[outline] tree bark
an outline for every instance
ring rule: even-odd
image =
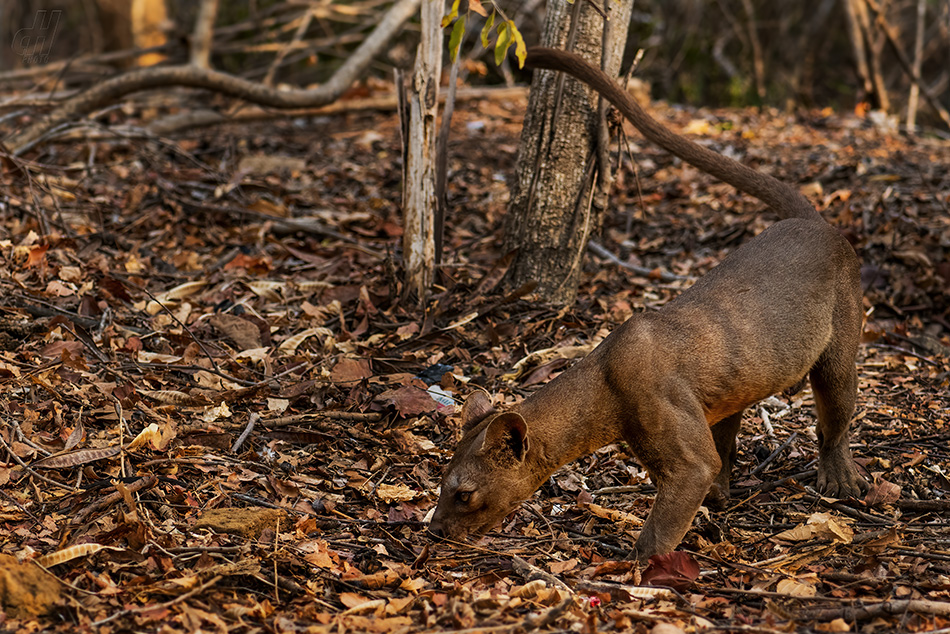
[[[923,44],[925,29],[926,5],[925,0],[918,0],[917,7],[917,14],[915,34],[915,44],[912,70],[914,78],[920,78],[923,55]],[[908,108],[906,120],[906,126],[909,133],[913,134],[915,131],[920,88],[919,87],[919,81],[912,81],[908,101]]]
[[[512,289],[537,281],[537,294],[553,304],[568,305],[575,300],[582,262],[589,236],[597,220],[591,208],[593,177],[592,161],[597,155],[598,100],[596,94],[579,82],[548,71],[536,71],[533,77],[506,226],[505,249],[517,251],[508,272],[507,283]],[[610,52],[605,69],[611,75],[618,75],[628,29],[633,0],[607,2],[611,21],[607,46],[603,45],[604,19],[588,2],[581,2],[574,50],[597,65],[601,64],[603,50]],[[550,0],[547,5],[542,42],[546,46],[565,48],[570,32],[572,6],[565,0]]]
[[[403,206],[404,220],[403,253],[406,278],[406,291],[423,300],[433,280],[435,268],[435,216],[437,204],[435,183],[438,92],[442,61],[442,33],[441,22],[444,10],[444,0],[422,0],[421,15],[421,41],[418,48],[409,96],[409,128],[406,146],[405,171],[406,176],[403,186]]]
[[[874,93],[874,87],[868,65],[868,58],[865,43],[864,30],[859,15],[857,3],[862,0],[842,0],[847,15],[849,31],[848,32],[853,46],[857,72],[862,84],[864,93],[862,97]]]
[[[743,0],[742,4],[746,14],[747,22],[748,35],[753,56],[753,66],[756,89],[757,94],[760,100],[764,100],[766,94],[764,62],[761,43],[758,30],[758,25],[754,8],[751,0]]]
[[[879,108],[885,112],[890,112],[891,108],[883,73],[881,56],[885,40],[883,35],[876,33],[871,21],[867,4],[867,0],[853,0],[857,17],[867,43],[870,61],[870,69],[871,77],[874,87],[874,92],[877,97]]]
[[[210,58],[212,47],[214,31],[214,26],[218,11],[218,0],[202,0],[195,23],[191,45],[191,55],[190,60],[192,65],[205,69],[210,68]]]

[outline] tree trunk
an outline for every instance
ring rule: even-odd
[[[908,102],[908,108],[906,120],[906,126],[910,134],[915,134],[916,118],[919,100],[920,82],[923,54],[923,45],[925,30],[926,5],[924,0],[918,0],[917,7],[917,16],[915,34],[915,45],[913,63],[913,75]]]
[[[213,43],[214,27],[218,11],[218,0],[202,0],[195,23],[191,45],[191,53],[190,60],[192,64],[201,68],[210,68],[210,57]]]
[[[594,164],[597,155],[598,97],[583,84],[549,71],[535,71],[522,133],[515,181],[506,224],[505,250],[518,249],[507,274],[509,286],[516,288],[530,282],[537,282],[537,294],[553,304],[569,305],[575,299],[583,257],[590,233],[598,222],[598,215],[591,210]],[[606,71],[613,76],[618,74],[626,40],[633,0],[610,0],[605,4],[611,13],[607,46],[604,46],[604,19],[588,2],[578,1],[579,19],[574,50],[596,65],[601,65],[602,49],[609,51]],[[547,4],[542,41],[545,46],[564,48],[569,38],[573,6],[565,0],[550,0]]]
[[[435,253],[434,218],[437,204],[435,190],[435,158],[437,129],[438,93],[442,61],[442,36],[441,21],[444,9],[444,0],[423,0],[421,10],[421,41],[418,48],[409,96],[409,129],[406,142],[405,173],[403,196],[404,222],[403,251],[407,291],[416,295],[422,301],[432,283],[435,267]]]
[[[853,0],[857,17],[867,44],[870,63],[870,76],[874,86],[874,92],[877,98],[879,108],[886,112],[891,112],[890,104],[885,81],[883,75],[881,56],[886,39],[873,25],[867,5],[867,0]],[[881,10],[884,10],[884,3],[881,3]]]
[[[868,65],[863,29],[858,13],[857,3],[861,0],[842,0],[848,18],[849,36],[852,43],[858,75],[862,82],[864,93],[861,98],[872,93],[874,89]]]

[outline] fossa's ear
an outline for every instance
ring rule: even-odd
[[[474,392],[466,398],[463,404],[461,412],[462,427],[463,431],[467,431],[475,426],[480,422],[490,415],[497,411],[492,405],[488,394],[480,390]]]
[[[495,416],[488,425],[484,433],[484,438],[480,451],[485,452],[501,451],[504,455],[509,453],[518,462],[523,462],[528,450],[528,438],[526,421],[519,413],[507,412]]]

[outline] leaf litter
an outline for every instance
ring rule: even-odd
[[[397,119],[389,113],[359,113],[194,132],[177,143],[98,141],[93,162],[82,145],[53,145],[30,183],[2,174],[0,373],[3,379],[0,467],[0,617],[6,630],[187,631],[427,632],[440,631],[925,631],[950,627],[950,480],[948,362],[950,150],[945,141],[889,136],[853,114],[662,110],[661,118],[680,130],[702,131],[700,142],[798,184],[852,243],[862,258],[868,320],[859,362],[861,382],[851,446],[872,487],[864,500],[825,499],[811,488],[817,451],[810,392],[779,396],[745,416],[731,504],[724,512],[701,511],[680,550],[641,567],[625,559],[652,501],[652,483],[624,445],[611,445],[559,470],[534,497],[479,544],[430,544],[423,530],[459,432],[456,403],[473,389],[487,388],[502,405],[522,398],[560,372],[635,311],[660,307],[690,283],[640,277],[596,257],[589,258],[577,304],[564,311],[545,307],[526,288],[506,296],[495,287],[508,263],[498,247],[524,102],[517,99],[474,103],[457,109],[449,167],[446,264],[425,310],[402,297],[398,268],[400,159]],[[775,219],[756,202],[648,146],[633,146],[640,188],[629,170],[621,172],[601,242],[626,263],[695,278]]]

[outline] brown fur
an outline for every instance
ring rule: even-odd
[[[858,495],[868,487],[853,463],[848,443],[848,429],[855,403],[857,380],[855,361],[863,317],[858,261],[848,242],[818,214],[795,188],[695,144],[660,125],[604,73],[569,52],[536,48],[529,50],[527,65],[567,72],[592,86],[619,109],[647,138],[695,166],[766,202],[784,218],[738,249],[684,293],[658,311],[637,314],[615,330],[590,355],[505,413],[494,411],[486,394],[477,392],[466,401],[462,414],[464,433],[443,480],[441,496],[429,528],[433,534],[456,539],[486,532],[529,497],[558,467],[611,442],[625,440],[657,484],[657,494],[633,553],[640,560],[674,549],[683,538],[704,498],[716,501],[728,496],[730,468],[735,457],[735,438],[743,408],[810,378],[816,402],[819,446],[818,487],[829,496]]]

